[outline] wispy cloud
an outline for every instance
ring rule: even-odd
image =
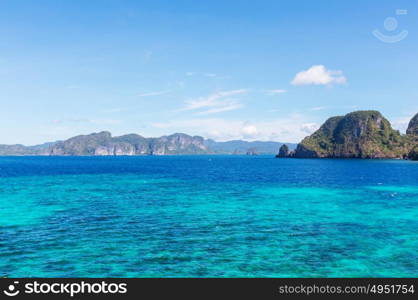
[[[195,134],[220,141],[224,141],[237,139],[250,140],[278,141],[287,142],[299,142],[306,136],[314,132],[319,126],[318,124],[308,121],[304,116],[295,114],[279,119],[267,121],[231,120],[220,118],[200,118],[181,120],[176,120],[151,124],[152,127],[160,129],[162,133],[167,133],[177,131],[186,131],[190,134]]]
[[[91,119],[93,120],[89,120],[92,124],[99,125],[117,125],[122,123],[122,120],[112,119]]]
[[[84,118],[70,118],[66,119],[58,119],[52,120],[52,124],[57,125],[65,123],[87,123],[91,122],[91,120]]]
[[[122,108],[110,108],[106,109],[103,109],[102,112],[105,113],[116,113],[124,111],[124,109]]]
[[[183,111],[202,110],[195,113],[201,115],[212,114],[217,113],[234,110],[241,108],[242,104],[236,99],[231,98],[229,97],[245,94],[249,91],[246,89],[237,89],[239,90],[222,91],[214,93],[206,97],[202,97],[186,101],[186,106],[182,108],[178,111]]]
[[[267,90],[265,91],[267,95],[275,95],[282,94],[287,92],[287,90],[283,89],[273,89],[271,90]]]
[[[315,111],[319,111],[327,109],[327,107],[323,106],[319,106],[315,107],[312,107],[308,110]]]
[[[123,122],[121,120],[113,119],[97,119],[77,118],[69,118],[67,119],[57,119],[52,121],[53,125],[69,124],[84,123],[88,123],[98,125],[115,125],[120,124]]]
[[[195,115],[205,115],[218,113],[235,110],[241,108],[243,105],[239,103],[231,103],[222,107],[209,109],[205,111],[195,113],[197,114]]]
[[[185,74],[187,77],[198,76],[213,78],[228,78],[225,76],[210,72],[193,72],[189,71],[191,72],[186,72],[186,74]]]
[[[295,78],[291,82],[292,85],[326,85],[339,84],[343,84],[347,82],[347,80],[342,71],[338,70],[335,71],[326,69],[324,65],[315,65],[306,70],[302,71],[296,74]]]
[[[166,94],[170,91],[154,91],[156,92],[151,92],[143,93],[136,95],[139,97],[148,97],[161,95]]]

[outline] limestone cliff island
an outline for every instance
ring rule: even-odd
[[[299,143],[294,151],[290,151],[286,145],[281,146],[279,152],[275,157],[282,158],[350,158],[373,159],[407,159],[418,160],[418,114],[413,117],[409,124],[406,135],[401,135],[399,131],[393,129],[389,121],[378,111],[356,111],[342,116],[330,117],[320,128],[311,135],[305,138]]]

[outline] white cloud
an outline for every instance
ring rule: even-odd
[[[347,82],[347,80],[342,71],[327,70],[324,65],[315,65],[307,70],[302,71],[296,74],[295,78],[291,82],[292,85],[326,85],[339,84],[343,84]]]
[[[195,113],[197,114],[195,115],[205,115],[212,114],[229,111],[235,110],[241,108],[243,105],[239,103],[231,103],[229,104],[221,107],[209,109],[205,111]]]
[[[413,118],[414,114],[413,114],[406,116],[397,118],[392,120],[391,123],[394,129],[396,129],[403,133],[406,133],[407,128],[411,119]]]
[[[273,95],[282,94],[287,92],[287,90],[281,89],[274,89],[272,90],[267,90],[266,93],[268,95]]]
[[[221,77],[217,74],[215,73],[205,72],[207,73],[197,72],[186,72],[186,74],[185,75],[189,77],[194,76],[201,76],[205,77],[214,78]]]
[[[305,123],[301,125],[301,131],[304,132],[308,135],[309,135],[316,131],[319,127],[320,126],[316,123]]]
[[[242,104],[237,100],[228,97],[245,94],[248,92],[246,89],[240,89],[238,90],[234,90],[217,92],[210,95],[206,97],[202,97],[195,99],[186,101],[186,106],[182,108],[178,111],[202,110],[197,112],[195,113],[199,115],[211,114],[228,111],[235,110],[241,108]]]
[[[318,107],[313,107],[309,109],[312,111],[318,111],[326,109],[328,107],[322,106],[316,106]]]
[[[56,119],[52,121],[52,124],[56,125],[67,124],[82,124],[82,123],[86,124],[105,125],[117,125],[122,123],[122,120],[114,119],[97,119],[77,118],[70,118],[66,119]]]
[[[154,92],[150,92],[146,93],[138,94],[138,97],[145,97],[156,96],[166,94],[169,92],[167,91],[158,91]]]
[[[241,131],[244,138],[248,138],[250,139],[257,138],[259,132],[256,126],[249,123],[248,123],[242,127],[242,129]]]
[[[303,138],[312,133],[320,126],[315,123],[306,122],[305,118],[300,115],[292,115],[288,117],[275,120],[265,121],[253,121],[229,120],[218,118],[199,118],[164,122],[151,124],[151,126],[159,130],[160,134],[167,134],[173,132],[187,132],[188,134],[199,135],[219,141],[224,141],[237,139],[250,140],[278,141],[285,142],[300,142]]]

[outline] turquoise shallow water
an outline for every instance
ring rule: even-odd
[[[276,159],[266,156],[172,156],[168,157],[0,157],[0,276],[17,277],[321,277],[417,277],[418,271],[418,163],[403,161]]]

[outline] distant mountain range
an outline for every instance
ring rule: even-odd
[[[284,144],[279,142],[259,141],[250,142],[239,140],[220,142],[198,136],[192,136],[182,133],[177,133],[156,138],[148,138],[135,134],[112,137],[111,133],[106,131],[73,137],[64,141],[52,142],[34,146],[14,145],[0,145],[0,156],[107,156],[130,155],[181,155],[204,154],[245,154],[249,155],[266,154],[275,154],[279,157],[312,158],[373,158],[418,159],[418,113],[410,122],[405,136],[393,129],[389,121],[378,111],[356,111],[343,116],[329,118],[316,132],[305,138],[298,144]]]
[[[146,138],[137,134],[130,134],[116,137],[112,137],[110,132],[104,131],[102,132],[76,136],[64,141],[52,142],[34,146],[14,145],[0,145],[0,155],[3,156],[108,156],[125,155],[179,155],[202,154],[246,154],[250,155],[265,154],[276,154],[283,143],[278,142],[269,142],[257,141],[251,142],[238,140],[223,142],[218,142],[198,136],[192,136],[181,133],[176,133],[171,135],[154,138]],[[288,144],[291,149],[295,149],[296,144]]]

